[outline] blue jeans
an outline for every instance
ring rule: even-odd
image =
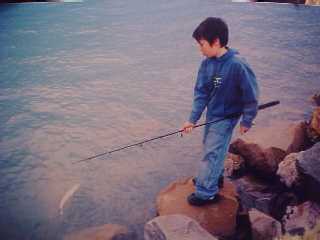
[[[196,196],[202,199],[207,199],[217,194],[219,190],[218,185],[218,181],[219,177],[223,174],[224,168],[224,160],[227,154],[229,146],[231,140],[234,127],[237,125],[239,118],[233,118],[231,119],[227,119],[211,124],[205,126],[203,141],[203,157],[200,163],[200,167],[198,175],[196,179]]]

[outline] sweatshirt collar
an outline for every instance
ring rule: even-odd
[[[227,47],[227,52],[223,55],[220,57],[211,57],[210,59],[220,62],[222,62],[226,61],[230,58],[237,54],[239,54],[239,52],[235,49],[234,49]]]

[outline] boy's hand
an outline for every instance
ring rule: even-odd
[[[183,132],[185,133],[189,133],[193,130],[194,126],[194,124],[189,122],[185,122],[182,128]]]
[[[240,129],[239,130],[241,135],[242,135],[247,132],[250,128],[244,126],[240,124]]]

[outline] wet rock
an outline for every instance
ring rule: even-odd
[[[287,148],[286,150],[286,154],[295,153],[306,150],[308,148],[312,145],[309,139],[308,138],[307,130],[308,126],[306,123],[307,122],[301,122],[294,126],[290,129],[292,138],[291,142]]]
[[[272,240],[281,236],[282,234],[281,227],[281,223],[273,218],[255,209],[253,209],[249,211],[249,216],[251,224],[252,234],[252,239],[255,240]]]
[[[248,213],[248,211],[241,208],[241,205],[240,205],[237,217],[237,227],[235,236],[233,240],[251,240],[252,238],[252,234],[251,225]]]
[[[320,203],[320,196],[319,192],[320,186],[320,142],[316,144],[311,148],[298,154],[298,158],[297,165],[298,170],[304,179],[306,187],[307,194],[309,198],[315,201],[319,201]]]
[[[292,153],[288,155],[287,155],[284,160],[280,163],[277,171],[277,175],[280,177],[280,181],[284,183],[288,188],[290,188],[294,186],[298,186],[301,185],[301,177],[299,174],[299,172],[296,165],[297,161],[298,153]]]
[[[305,3],[307,5],[320,5],[320,0],[306,0]],[[318,104],[319,106],[320,103],[320,99]]]
[[[287,211],[282,220],[285,232],[290,234],[293,235],[302,235],[307,231],[305,230],[313,229],[319,221],[320,217],[320,205],[314,202],[309,201],[297,206],[288,206]]]
[[[78,231],[67,234],[63,239],[66,240],[93,240],[97,239],[102,240],[128,240],[130,239],[130,235],[126,227],[120,225],[114,224],[106,224],[101,226],[88,228]]]
[[[225,179],[224,186],[220,191],[221,199],[218,203],[205,205],[201,207],[197,207],[189,205],[186,199],[188,195],[195,191],[191,178],[185,180],[177,181],[172,183],[167,187],[161,191],[157,197],[156,206],[157,204],[157,211],[160,216],[174,214],[182,214],[196,220],[206,230],[215,236],[220,237],[226,237],[234,234],[236,227],[236,218],[239,205],[236,196],[235,188],[231,182]]]
[[[182,240],[180,239],[187,240],[218,240],[204,229],[200,225],[199,223],[192,219],[186,216],[177,214],[175,215],[170,215],[160,216],[153,219],[147,223],[144,228],[144,239],[147,240]]]
[[[310,125],[308,126],[306,130],[308,139],[311,143],[312,144],[319,142],[320,142],[320,107],[317,107],[314,111],[312,115],[311,122],[310,120]]]
[[[238,177],[244,174],[245,170],[245,162],[243,158],[239,155],[228,153],[227,157],[224,164],[225,173],[224,171],[225,176],[230,177]]]
[[[274,121],[269,124],[271,125],[266,127],[260,126],[256,128],[254,127],[249,131],[245,134],[239,138],[248,143],[253,143],[258,145],[262,149],[267,149],[271,147],[278,148],[288,153],[294,152],[298,152],[302,150],[305,150],[303,145],[306,139],[306,123],[302,122],[290,122],[282,121],[284,122]],[[233,153],[237,154],[237,152],[230,151]]]
[[[252,208],[258,209],[266,214],[271,216],[278,220],[282,218],[286,210],[286,207],[290,204],[294,204],[298,202],[298,197],[294,193],[286,191],[282,186],[272,184],[272,185],[255,177],[251,175],[248,175],[233,181],[236,186],[237,191],[239,196],[240,203],[243,209],[247,211]]]
[[[238,139],[231,144],[231,151],[242,156],[245,160],[246,166],[250,169],[252,173],[261,178],[270,179],[274,180],[278,168],[278,164],[285,158],[286,152],[280,149],[275,147],[271,147],[264,149],[257,144],[253,143],[248,143],[240,139]]]

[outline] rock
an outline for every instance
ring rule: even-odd
[[[317,107],[314,111],[312,115],[312,118],[310,124],[307,128],[306,130],[307,134],[308,140],[312,143],[320,142],[320,107]]]
[[[252,234],[252,240],[272,240],[276,238],[279,238],[282,234],[281,228],[281,224],[280,222],[265,214],[255,209],[253,209],[249,211],[249,216],[251,224]]]
[[[62,239],[67,240],[129,240],[130,238],[129,233],[126,227],[120,225],[114,224],[106,224],[101,226],[88,228],[78,231],[70,233],[69,233]]]
[[[240,208],[239,212],[238,210],[237,223],[237,228],[234,240],[245,240],[252,239],[251,234],[252,236],[251,229],[251,225],[248,213],[248,211],[244,209],[241,209],[241,205]]]
[[[227,157],[224,163],[224,165],[225,173],[224,171],[225,176],[230,177],[237,177],[242,176],[245,170],[245,162],[243,158],[239,155],[228,153]]]
[[[311,126],[312,130],[314,130],[320,137],[320,107],[317,107],[314,111],[312,115]]]
[[[254,208],[265,213],[266,214],[271,216],[278,220],[282,218],[286,210],[286,207],[290,204],[294,204],[298,201],[298,197],[294,193],[286,191],[282,186],[276,185],[271,185],[251,175],[248,175],[241,178],[233,181],[236,186],[237,191],[239,195],[240,203],[243,209],[248,211],[249,209]]]
[[[319,192],[320,186],[320,142],[316,144],[311,148],[298,154],[297,166],[299,173],[303,175],[302,176],[304,179],[306,186],[307,193],[309,198],[315,201],[319,201],[320,203],[320,196]]]
[[[287,155],[284,160],[280,163],[277,171],[277,175],[280,177],[280,181],[284,183],[286,186],[290,188],[291,187],[301,185],[301,177],[299,174],[299,172],[296,165],[298,153],[292,153],[288,155]]]
[[[246,166],[250,169],[252,173],[261,178],[270,179],[274,180],[278,168],[278,164],[285,158],[286,152],[278,148],[272,147],[265,149],[261,148],[258,144],[244,142],[242,139],[238,139],[232,143],[230,149],[233,152],[242,156],[245,160]]]
[[[312,97],[312,99],[317,106],[320,106],[320,93],[318,94],[314,94]]]
[[[217,240],[217,239],[201,227],[199,223],[192,219],[186,216],[177,214],[178,215],[170,215],[160,216],[153,219],[147,223],[144,228],[144,239],[147,240],[182,240],[180,239],[187,240]]]
[[[320,5],[320,0],[306,0],[305,3],[305,5]]]
[[[281,122],[277,121],[271,121],[270,126],[262,127],[264,126],[259,126],[259,128],[254,127],[249,131],[245,134],[239,138],[248,143],[254,143],[258,145],[262,149],[267,149],[273,147],[280,149],[288,153],[294,152],[298,152],[302,150],[305,150],[300,144],[304,145],[304,143],[306,136],[306,123],[302,122],[289,122],[285,121]],[[232,152],[236,154],[238,152]]]
[[[306,150],[308,148],[312,145],[309,139],[308,138],[307,130],[308,126],[306,123],[307,122],[301,122],[291,128],[292,134],[292,139],[290,145],[287,147],[286,152],[287,155],[291,153],[295,153]]]
[[[182,214],[196,220],[206,230],[215,236],[220,237],[230,236],[234,234],[236,227],[236,218],[239,205],[236,196],[236,192],[232,183],[225,179],[224,186],[220,191],[221,199],[218,203],[205,205],[206,206],[198,207],[192,206],[188,204],[186,198],[190,194],[195,190],[192,182],[192,178],[174,182],[161,191],[157,197],[156,206],[157,204],[157,211],[160,216],[174,214]]]
[[[314,202],[309,201],[297,206],[290,206],[287,208],[287,212],[284,216],[282,220],[285,232],[290,234],[293,235],[302,235],[307,231],[305,230],[313,229],[319,221],[320,217],[320,205]]]

